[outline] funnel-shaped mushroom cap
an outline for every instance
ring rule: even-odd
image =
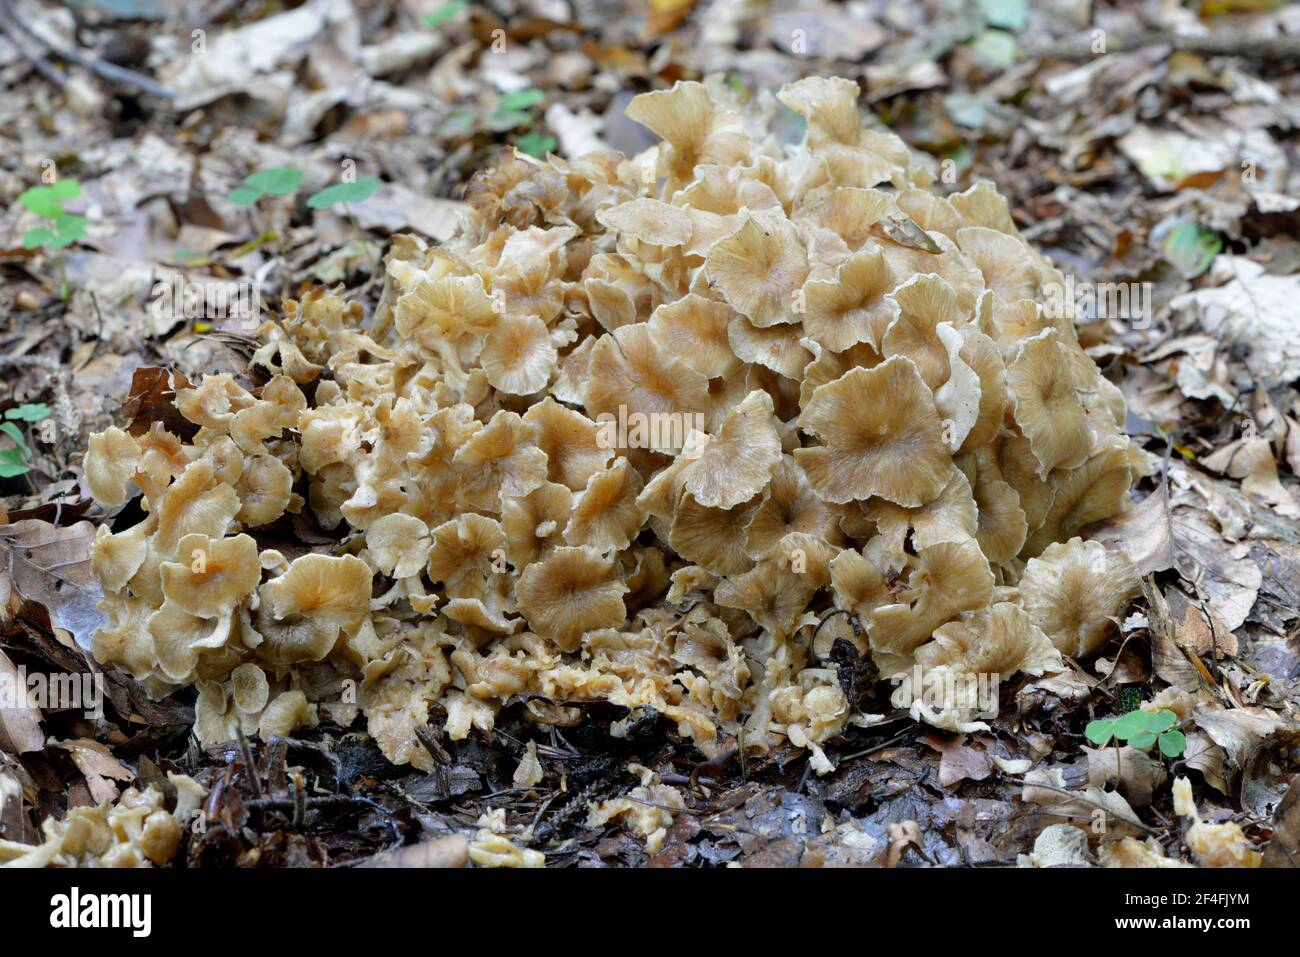
[[[803,242],[795,226],[778,211],[751,212],[737,230],[711,247],[705,259],[705,271],[709,279],[729,304],[759,328],[799,321],[795,309],[797,292],[807,278],[809,269]]]
[[[874,496],[912,508],[934,499],[948,482],[951,460],[932,395],[911,361],[899,355],[871,369],[857,369],[816,390],[801,414],[800,425],[818,436],[825,444],[819,447],[795,450],[794,455],[817,493],[828,501],[841,504]]]
[[[632,99],[626,110],[627,117],[649,128],[667,143],[661,147],[659,174],[669,178],[670,191],[690,181],[698,164],[707,163],[731,166],[749,160],[750,147],[739,116],[716,105],[703,84],[691,81],[678,81],[671,89],[642,94]]]
[[[564,485],[573,491],[582,491],[592,475],[604,470],[615,453],[612,449],[603,447],[597,424],[579,412],[565,407],[549,397],[532,406],[524,416],[524,421],[537,429],[537,444],[547,456],[547,477],[549,481]]]
[[[122,430],[111,426],[104,431],[90,435],[83,470],[86,486],[96,501],[110,508],[120,507],[126,501],[128,485],[134,476],[140,460],[141,450],[136,440]]]
[[[737,315],[729,305],[691,293],[674,302],[659,306],[651,316],[648,324],[651,334],[662,349],[697,372],[710,378],[726,376],[736,371],[741,364],[732,350],[728,340],[728,324]]]
[[[1076,537],[1065,543],[1053,544],[1027,563],[1020,585],[1021,599],[1033,622],[1043,630],[1061,653],[1080,658],[1096,653],[1117,630],[1116,620],[1126,604],[1141,590],[1140,576],[1131,561],[1120,552],[1109,552],[1098,542],[1084,542]]]
[[[275,619],[283,620],[295,617],[303,617],[347,631],[355,629],[368,614],[371,595],[372,572],[363,561],[351,555],[329,556],[314,553],[301,556],[293,561],[285,573],[267,583],[264,593]]]
[[[607,470],[592,475],[584,491],[575,498],[572,514],[563,530],[564,540],[570,545],[588,545],[600,551],[616,551],[625,548],[637,534],[648,515],[636,500],[644,485],[640,476],[625,458],[620,458]]]
[[[212,539],[200,533],[182,537],[177,549],[178,562],[163,562],[160,567],[163,591],[169,601],[185,612],[204,618],[214,618],[229,614],[232,608],[250,594],[260,581],[261,571],[256,542],[251,536],[245,534],[223,539]]]
[[[728,414],[716,435],[712,436],[695,458],[689,460],[680,473],[685,488],[702,506],[726,509],[750,500],[766,486],[781,456],[781,442],[774,424],[773,404],[770,394],[756,389]]]
[[[842,352],[859,342],[878,346],[895,313],[886,296],[895,287],[895,278],[878,247],[868,247],[852,255],[839,265],[833,278],[808,282],[803,286],[804,302],[803,326],[806,333],[824,347],[834,352]]]
[[[416,517],[399,513],[391,513],[376,520],[367,527],[365,535],[367,549],[381,573],[396,578],[406,578],[417,574],[425,565],[430,544],[429,530],[425,523]]]
[[[1086,414],[1079,399],[1069,364],[1058,343],[1056,331],[1050,329],[1022,343],[1018,356],[1008,367],[1008,380],[1014,400],[1014,417],[1038,462],[1040,477],[1057,468],[1076,468],[1088,458],[1092,442]]]
[[[558,547],[548,556],[528,566],[520,575],[516,591],[518,607],[534,632],[553,641],[565,652],[577,651],[584,633],[603,628],[617,628],[625,622],[627,615],[623,600],[627,586],[617,578],[614,558],[603,556],[592,547]]]
[[[488,334],[480,359],[483,368],[491,385],[502,392],[515,395],[530,395],[544,388],[557,368],[558,356],[545,322],[534,315],[499,315]]]

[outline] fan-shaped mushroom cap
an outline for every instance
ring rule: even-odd
[[[817,588],[807,575],[791,571],[788,562],[778,559],[771,559],[759,563],[748,571],[726,579],[715,588],[714,601],[719,605],[745,611],[756,623],[778,637],[790,634],[797,626]]]
[[[509,394],[530,395],[544,388],[557,368],[558,356],[547,327],[542,320],[533,315],[500,315],[488,334],[480,359],[488,380],[494,388]]]
[[[765,210],[750,213],[733,233],[713,245],[705,257],[705,271],[710,281],[727,302],[759,328],[798,321],[800,317],[795,313],[796,294],[808,276],[809,268],[802,241],[795,226],[778,210]]]
[[[646,511],[636,503],[644,484],[640,476],[625,458],[620,458],[606,471],[593,474],[584,490],[574,501],[572,514],[563,530],[564,541],[570,545],[586,545],[601,551],[619,550],[626,547],[637,534],[646,518]]]
[[[1022,299],[1031,299],[1038,295],[1041,279],[1037,266],[1024,242],[1018,238],[986,227],[972,226],[958,230],[957,242],[960,249],[975,265],[984,277],[984,283],[1001,303],[1008,305]]]
[[[1095,654],[1117,630],[1115,620],[1129,600],[1139,593],[1141,586],[1137,568],[1120,552],[1109,552],[1098,542],[1084,542],[1078,537],[1049,546],[1039,557],[1028,560],[1020,584],[1020,597],[1028,614],[1061,653],[1080,658]]]
[[[752,562],[745,553],[743,536],[734,531],[744,527],[759,502],[758,498],[729,509],[722,509],[702,506],[688,492],[679,499],[668,534],[669,545],[682,557],[720,575],[739,573],[751,567]]]
[[[141,454],[140,446],[129,434],[111,425],[106,431],[90,435],[83,465],[83,472],[87,488],[97,502],[111,508],[119,507],[126,502],[128,487],[138,467]]]
[[[518,607],[534,632],[553,641],[565,652],[577,651],[584,633],[603,628],[618,628],[627,618],[622,596],[628,587],[616,577],[613,557],[603,556],[593,548],[564,546],[556,549],[548,556],[528,566],[520,575],[516,590]]]
[[[878,247],[870,246],[850,256],[839,264],[832,278],[807,281],[802,290],[804,297],[803,327],[806,334],[831,351],[841,353],[857,343],[868,343],[877,348],[895,314],[886,295],[895,287],[895,277]]]
[[[247,460],[239,481],[235,488],[240,500],[240,508],[236,517],[243,526],[250,528],[267,524],[279,518],[288,508],[292,500],[293,475],[285,464],[272,455],[257,455]]]
[[[292,562],[284,574],[273,579],[264,586],[265,596],[276,620],[284,620],[296,616],[309,617],[315,622],[331,625],[347,632],[358,626],[368,613],[371,594],[372,573],[365,563],[352,555],[330,556],[312,553],[300,556]]]
[[[507,539],[507,556],[511,565],[518,570],[535,561],[548,550],[563,543],[562,535],[571,515],[573,495],[566,486],[548,482],[522,497],[507,497],[503,499],[501,525]]]
[[[1060,654],[1022,608],[1012,603],[1002,601],[984,610],[966,613],[962,619],[936,628],[933,640],[915,651],[916,662],[924,669],[946,668],[954,672],[1009,677],[1017,673],[1036,675],[1065,669]]]
[[[910,570],[906,591],[900,593],[896,603],[878,608],[872,613],[868,628],[873,651],[878,652],[883,667],[908,655],[930,638],[935,629],[962,612],[987,606],[993,592],[994,579],[988,563],[973,538],[962,541],[941,543],[922,550]]]
[[[618,419],[621,411],[625,420],[634,412],[644,416],[704,413],[708,406],[708,379],[685,364],[662,351],[656,343],[647,324],[621,327],[599,340],[593,349],[584,394],[584,404],[589,415],[599,418],[602,413]]]
[[[412,516],[393,512],[370,523],[365,532],[366,547],[380,572],[394,578],[405,578],[418,574],[426,564],[430,544],[429,529],[423,521]]]
[[[660,147],[658,173],[669,180],[668,190],[670,194],[693,178],[695,167],[700,164],[716,164],[728,166],[743,162],[749,158],[749,146],[739,115],[715,105],[703,83],[679,80],[671,89],[642,94],[632,99],[626,110],[627,117],[651,130],[667,142]]]
[[[1008,367],[1007,375],[1012,394],[1015,419],[1039,464],[1039,475],[1044,476],[1054,468],[1076,468],[1088,458],[1092,443],[1086,414],[1079,399],[1070,370],[1057,340],[1055,329],[1046,331],[1023,342],[1017,357]]]
[[[693,229],[690,217],[687,212],[679,207],[650,198],[639,198],[598,212],[595,217],[600,224],[617,233],[630,236],[638,241],[658,246],[673,247],[683,246],[690,242]]]
[[[745,550],[756,561],[788,535],[794,533],[808,534],[834,545],[841,541],[837,512],[816,495],[800,467],[791,456],[782,456],[772,472],[772,477],[764,492],[762,501],[754,511],[745,529]]]
[[[291,690],[280,693],[266,707],[260,717],[257,734],[264,740],[270,740],[275,737],[287,737],[299,728],[308,725],[314,725],[317,721],[317,707],[308,702],[305,694],[300,690]]]
[[[214,474],[211,464],[200,459],[190,464],[180,476],[161,496],[156,508],[158,527],[153,540],[154,551],[167,559],[174,554],[177,543],[187,534],[201,534],[213,538],[221,538],[239,510],[240,503],[234,488],[225,483],[214,484]]]
[[[898,306],[898,314],[889,322],[880,344],[881,354],[887,358],[897,355],[907,356],[916,366],[927,386],[935,390],[949,378],[948,349],[936,330],[939,323],[959,324],[961,319],[952,287],[937,274],[914,276],[894,290],[889,297]]]
[[[838,187],[827,198],[812,206],[803,206],[795,215],[795,221],[813,230],[813,248],[823,261],[830,265],[835,265],[862,249],[873,236],[872,227],[893,210],[894,202],[890,195],[880,190],[845,187]],[[827,235],[834,238],[828,242]]]
[[[953,207],[969,225],[987,227],[1012,236],[1018,235],[1006,199],[998,193],[995,185],[987,180],[981,180],[962,192],[949,197],[949,201]]]
[[[878,133],[861,128],[857,104],[859,89],[855,82],[840,78],[810,77],[784,86],[777,94],[779,100],[808,121],[807,145],[813,154],[824,162],[834,184],[855,187],[870,187],[890,179],[896,170],[906,170],[910,156],[907,147],[896,135]]]
[[[506,557],[507,537],[501,525],[495,520],[473,513],[468,513],[432,529],[432,544],[429,550],[427,572],[431,581],[444,583],[444,589],[450,598],[482,598],[486,581],[496,572],[505,570],[501,565]]]
[[[891,567],[901,567],[906,560],[904,545],[910,530],[912,545],[917,551],[942,542],[958,542],[974,537],[978,527],[977,510],[969,482],[961,471],[954,466],[950,470],[948,481],[939,495],[925,505],[909,509],[876,498],[862,507],[866,516],[877,524],[879,534],[890,540],[889,555],[897,557]]]
[[[674,302],[660,305],[649,318],[648,327],[657,344],[665,351],[702,375],[712,378],[727,376],[735,372],[741,364],[732,350],[728,338],[728,324],[737,314],[728,305],[691,293]]]
[[[229,614],[232,608],[250,594],[260,581],[261,571],[255,539],[245,534],[223,539],[212,539],[202,534],[190,534],[181,539],[177,548],[178,562],[163,562],[160,567],[162,586],[166,598],[179,609],[202,618],[214,618]]]
[[[548,397],[541,402],[532,406],[524,416],[524,421],[537,429],[538,445],[546,454],[548,480],[564,485],[574,491],[582,491],[591,476],[605,469],[615,452],[601,446],[601,438],[597,424],[578,412],[561,405]]]
[[[852,612],[862,622],[866,622],[871,612],[893,601],[893,594],[883,573],[859,551],[849,548],[841,551],[830,563],[831,583],[836,607]]]
[[[140,524],[114,535],[106,525],[98,526],[91,551],[92,569],[105,591],[112,593],[121,591],[138,571],[145,560],[147,552],[146,525]]]
[[[813,358],[812,353],[804,346],[807,341],[800,326],[783,324],[762,328],[757,327],[745,316],[734,316],[728,327],[728,341],[730,348],[739,359],[760,365],[788,378],[795,379],[800,377],[803,369]]]
[[[170,679],[180,682],[192,681],[201,652],[222,648],[230,638],[232,619],[229,609],[217,620],[192,614],[168,599],[159,610],[149,617],[147,626],[152,637],[159,668]]]
[[[255,401],[251,394],[235,382],[232,375],[228,373],[206,375],[198,386],[178,389],[176,393],[176,407],[186,419],[198,425],[224,431],[236,412],[251,407]]]
[[[1035,557],[1052,542],[1071,537],[1084,526],[1119,514],[1127,504],[1129,490],[1134,480],[1134,464],[1127,439],[1116,437],[1109,440],[1078,468],[1054,472],[1048,480],[1053,496],[1042,525],[1031,533],[1022,552],[1022,557]]]
[[[978,522],[975,534],[982,550],[993,564],[1005,563],[1016,557],[1024,545],[1028,532],[1028,524],[1015,489],[1001,479],[994,456],[987,454],[968,454],[961,457],[958,462],[972,487],[972,494],[978,510]]]
[[[910,508],[935,499],[948,481],[951,459],[931,393],[910,360],[900,355],[870,369],[855,369],[816,390],[800,416],[800,426],[822,438],[824,446],[794,450],[794,455],[815,490],[825,500],[840,504],[876,496]]]
[[[716,433],[693,458],[683,455],[687,460],[680,473],[680,482],[695,500],[706,507],[728,509],[747,501],[763,490],[781,457],[781,442],[774,426],[773,401],[766,392],[754,390],[730,412]]]
[[[525,495],[547,480],[546,453],[536,445],[538,435],[536,427],[513,412],[502,410],[497,412],[486,426],[474,434],[454,455],[453,462],[461,474],[460,491],[467,506],[491,512],[499,512],[501,497]]]

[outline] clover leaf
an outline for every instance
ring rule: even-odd
[[[1164,755],[1172,758],[1182,754],[1186,745],[1186,739],[1182,732],[1176,729],[1177,717],[1173,711],[1165,709],[1154,712],[1134,710],[1118,718],[1094,720],[1085,727],[1085,736],[1097,746],[1105,746],[1113,737],[1139,750],[1147,750],[1157,744]]]
[[[377,191],[381,184],[379,180],[371,177],[362,177],[352,182],[336,184],[317,192],[308,199],[307,205],[314,209],[325,209],[337,204],[361,203],[368,199]]]

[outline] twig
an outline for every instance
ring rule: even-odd
[[[13,7],[12,0],[0,0],[0,10],[17,30],[46,49],[54,57],[79,66],[109,82],[138,89],[153,96],[174,101],[176,94],[148,77],[136,72],[94,57],[88,56],[73,47],[65,49],[57,46],[43,37],[22,21]],[[18,46],[21,52],[23,44],[19,41]]]
[[[1174,51],[1213,56],[1241,56],[1259,60],[1300,60],[1300,36],[1262,36],[1236,31],[1210,35],[1177,35],[1155,30],[1131,33],[1106,33],[1105,38],[1105,54],[1132,51],[1147,47],[1168,46]],[[1085,33],[1067,40],[1027,49],[1028,56],[1044,59],[1081,60],[1104,54],[1094,53],[1091,33]]]
[[[40,54],[32,51],[23,40],[21,36],[22,30],[21,24],[10,18],[14,16],[12,9],[7,3],[0,7],[0,30],[8,37],[19,54],[42,76],[49,82],[62,89],[67,84],[67,76]]]

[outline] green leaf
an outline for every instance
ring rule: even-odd
[[[48,244],[50,248],[63,248],[84,237],[87,229],[87,221],[84,217],[68,214],[64,214],[55,220],[53,237]]]
[[[7,435],[13,440],[18,450],[24,458],[29,457],[31,453],[27,446],[24,435],[17,425],[10,422],[0,422],[0,433]]]
[[[540,90],[532,88],[505,93],[499,100],[498,109],[502,111],[527,110],[545,101],[545,94]]]
[[[1019,32],[1026,26],[1028,11],[1027,0],[977,0],[977,4],[983,14],[985,19],[990,26],[1001,27],[1014,32]]]
[[[1186,738],[1182,731],[1174,729],[1161,734],[1159,738],[1159,746],[1161,753],[1170,758],[1176,758],[1184,753],[1186,746]]]
[[[557,145],[557,139],[551,135],[531,131],[517,138],[516,145],[522,152],[539,159],[555,149]]]
[[[44,246],[55,238],[54,233],[50,230],[44,227],[36,227],[29,230],[24,234],[23,245],[25,249],[36,249]]]
[[[425,15],[422,21],[426,27],[435,28],[454,19],[457,15],[469,7],[467,0],[452,0],[452,1]]]
[[[23,475],[29,471],[30,467],[25,460],[21,457],[16,449],[0,450],[0,478],[9,478]]]
[[[1090,722],[1085,729],[1085,736],[1096,745],[1103,746],[1110,740],[1114,732],[1115,721],[1111,719],[1101,719]]]
[[[1132,711],[1116,720],[1115,731],[1116,737],[1123,741],[1130,741],[1134,736],[1148,731],[1147,724],[1148,719],[1146,711]]]
[[[8,410],[5,414],[5,419],[30,422],[36,422],[48,417],[50,413],[49,405],[42,403],[28,403]]]
[[[503,110],[499,109],[488,115],[486,122],[488,127],[494,132],[504,132],[531,125],[535,119],[534,115],[529,111],[513,110]]]
[[[1156,735],[1147,731],[1141,731],[1131,737],[1127,742],[1129,746],[1143,751],[1147,750],[1156,743],[1157,737]]]
[[[1147,724],[1147,729],[1155,733],[1159,733],[1167,731],[1177,723],[1177,715],[1171,710],[1167,709],[1163,709],[1151,714]]]
[[[282,166],[256,172],[246,177],[244,181],[247,186],[273,196],[284,196],[296,190],[303,180],[304,175],[302,171],[294,167],[288,166]]]
[[[369,177],[362,177],[350,183],[340,183],[321,190],[308,199],[308,206],[314,209],[324,209],[340,203],[360,203],[370,198],[378,189],[381,184],[379,180]]]
[[[261,190],[248,187],[239,187],[228,193],[228,199],[237,206],[244,207],[252,206],[262,197],[263,193]]]
[[[32,212],[45,218],[53,220],[62,215],[62,203],[80,195],[79,182],[75,179],[63,179],[50,186],[31,187],[18,196],[19,202]]]
[[[1222,236],[1213,230],[1204,229],[1194,222],[1183,222],[1166,235],[1163,245],[1166,259],[1187,278],[1195,278],[1206,271],[1223,247]]]

